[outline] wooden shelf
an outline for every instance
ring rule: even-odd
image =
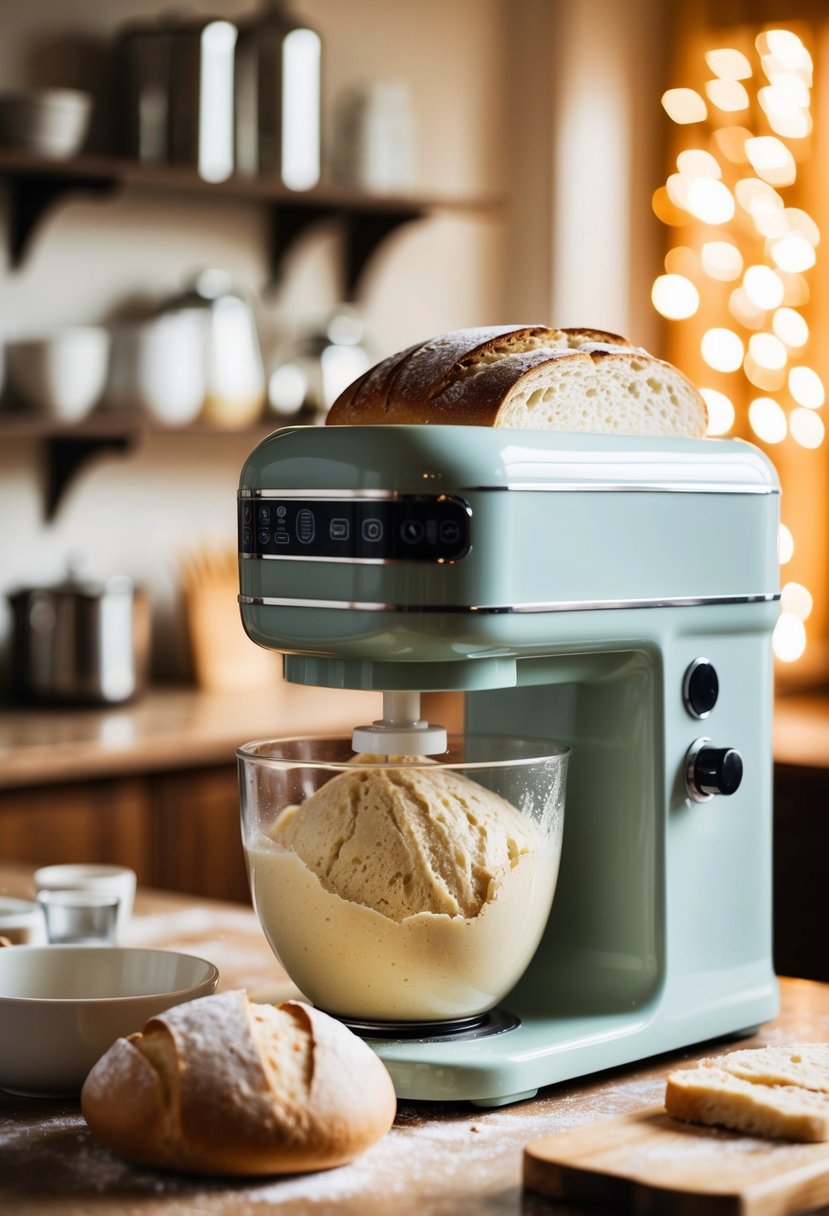
[[[216,436],[248,435],[253,445],[280,425],[280,420],[262,421],[249,427],[236,429],[222,428],[199,422],[180,427],[163,426],[135,414],[102,412],[75,424],[57,423],[47,419],[8,412],[0,420],[0,446],[8,440],[33,439],[42,442],[44,453],[44,503],[46,520],[53,520],[64,493],[79,470],[93,458],[106,452],[114,453],[130,451],[148,435],[183,436],[206,435]]]
[[[355,298],[365,269],[379,246],[400,226],[439,212],[481,213],[502,208],[504,199],[440,196],[425,194],[372,194],[331,182],[304,192],[291,191],[276,178],[234,177],[222,182],[207,182],[191,167],[148,165],[117,157],[87,155],[65,161],[48,160],[21,152],[0,149],[0,178],[7,183],[9,199],[8,239],[12,266],[20,266],[39,223],[67,196],[88,194],[105,197],[132,190],[190,196],[200,200],[230,200],[265,207],[269,217],[270,246],[269,259],[271,277],[278,278],[285,256],[297,240],[311,228],[328,221],[338,222],[343,236],[343,299]]]

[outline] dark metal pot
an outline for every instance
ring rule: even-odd
[[[146,682],[150,633],[149,603],[145,593],[124,576],[115,576],[99,582],[70,579],[54,587],[21,589],[9,595],[13,616],[12,682],[15,699],[42,704],[121,704],[141,694]]]

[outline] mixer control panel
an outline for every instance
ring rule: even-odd
[[[470,551],[471,508],[465,500],[453,495],[426,496],[404,495],[385,498],[339,497],[242,497],[239,501],[239,551],[245,557],[359,561],[410,561],[455,562]]]

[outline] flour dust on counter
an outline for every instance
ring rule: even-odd
[[[501,1110],[478,1111],[466,1104],[400,1103],[394,1127],[384,1138],[349,1165],[300,1176],[258,1181],[203,1178],[130,1166],[94,1140],[75,1105],[34,1105],[25,1120],[3,1118],[0,1096],[0,1207],[7,1195],[16,1212],[40,1212],[59,1205],[54,1196],[60,1192],[62,1216],[85,1216],[88,1203],[111,1202],[101,1213],[156,1211],[164,1216],[225,1216],[282,1211],[288,1216],[341,1213],[351,1216],[379,1216],[393,1208],[397,1216],[453,1216],[484,1201],[491,1216],[521,1212],[520,1165],[522,1147],[530,1139],[588,1123],[657,1101],[665,1082],[659,1077],[597,1083],[581,1093],[549,1090],[545,1098]]]

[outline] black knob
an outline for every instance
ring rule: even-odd
[[[685,674],[683,686],[683,698],[687,711],[694,717],[702,719],[707,717],[717,702],[719,690],[718,675],[713,665],[707,658],[697,658],[688,668]]]
[[[743,774],[743,762],[740,753],[732,748],[718,748],[708,745],[711,740],[698,740],[689,751],[686,772],[688,790],[692,798],[698,801],[706,801],[714,795],[733,795],[740,786]]]

